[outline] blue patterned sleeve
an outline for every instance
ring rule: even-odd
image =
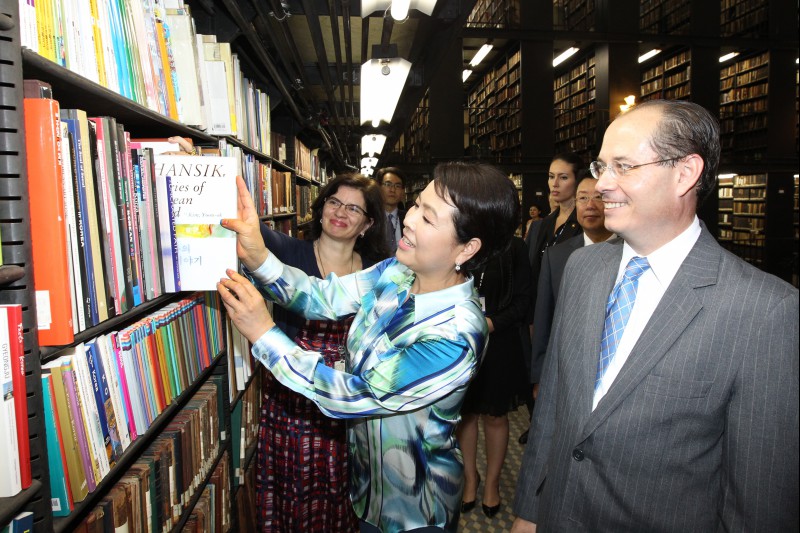
[[[411,411],[434,403],[454,390],[467,385],[476,367],[476,348],[483,350],[485,336],[479,333],[468,338],[459,335],[449,338],[442,336],[416,341],[360,374],[345,373],[325,366],[319,354],[302,350],[278,328],[272,328],[253,345],[253,355],[265,365],[282,384],[314,401],[327,416],[338,418],[351,418]]]
[[[266,261],[248,276],[264,297],[279,304],[283,307],[308,319],[317,320],[336,320],[353,314],[358,310],[361,296],[370,290],[379,278],[383,269],[383,262],[368,269],[340,277],[331,273],[324,280],[308,275],[303,271],[283,263],[271,252]]]

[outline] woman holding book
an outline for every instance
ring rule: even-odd
[[[264,384],[258,436],[256,491],[259,530],[263,532],[316,531],[349,533],[357,529],[358,523],[349,498],[349,467],[345,424],[343,420],[326,417],[312,401],[281,384],[268,373]],[[262,222],[260,229],[264,244],[283,263],[299,269],[310,276],[324,278],[331,274],[344,276],[367,267],[388,256],[384,235],[382,198],[380,188],[374,181],[358,174],[345,174],[337,177],[323,187],[311,207],[310,240],[300,240],[270,229]],[[339,321],[306,319],[298,314],[276,307],[273,316],[279,328],[302,349],[320,354],[324,365],[332,367],[342,360],[351,316]]]
[[[248,279],[233,271],[217,285],[232,321],[253,344],[253,353],[281,383],[313,400],[328,417],[350,420],[348,430],[351,465],[351,497],[362,531],[390,533],[402,531],[456,531],[462,498],[463,464],[454,434],[465,392],[486,348],[487,326],[470,272],[507,247],[518,220],[517,194],[512,182],[499,170],[484,164],[455,162],[439,164],[434,171],[434,178],[408,210],[396,256],[354,274],[319,279],[283,264],[263,243],[251,198],[240,179],[240,217],[222,222],[225,227],[238,232],[238,254],[258,288]],[[349,332],[344,369],[327,367],[319,354],[296,345],[276,327],[260,293],[309,318],[335,320],[356,313]]]

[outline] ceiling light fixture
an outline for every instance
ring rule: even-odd
[[[390,122],[411,69],[411,63],[402,58],[397,57],[393,58],[372,59],[361,65],[360,110],[360,118],[361,124],[371,123],[373,127],[378,127],[381,121]]]
[[[411,0],[392,0],[391,4],[390,13],[392,17],[396,21],[401,21],[405,20],[408,16]]]
[[[624,98],[625,103],[619,106],[621,114],[630,110],[635,104],[635,99],[636,99],[635,95],[629,95]]]
[[[381,134],[372,134],[368,135],[363,135],[361,143],[361,154],[366,155],[371,157],[382,152],[386,141],[386,136]]]
[[[735,173],[730,173],[728,174],[720,174],[717,176],[718,180],[727,179],[733,178],[734,177],[738,175]]]
[[[479,49],[472,59],[469,64],[474,67],[477,67],[493,48],[493,45],[490,43],[486,43]]]
[[[469,78],[473,71],[470,69],[464,69],[462,73],[462,83],[467,81],[466,80]]]
[[[638,57],[638,63],[642,63],[653,57],[658,54],[662,52],[661,51],[660,49],[654,48]]]
[[[739,55],[739,52],[732,52],[722,56],[719,58],[719,62],[722,63],[727,61]]]
[[[566,50],[553,59],[553,65],[554,67],[558,65],[579,51],[579,48],[575,47],[571,47]]]
[[[385,11],[390,10],[390,14],[395,18],[392,10],[396,8],[394,5],[399,0],[361,0],[361,17],[364,18],[378,11]],[[436,5],[436,0],[402,0],[410,6],[406,10],[406,17],[410,9],[415,9],[429,16],[431,16]]]

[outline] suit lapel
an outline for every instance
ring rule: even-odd
[[[702,308],[702,304],[695,291],[696,288],[715,284],[718,276],[721,249],[708,232],[704,229],[656,308],[652,316],[614,382],[589,417],[579,440],[584,439],[593,431],[627,398],[665,355],[669,349],[682,334]],[[590,397],[594,394],[593,387],[595,375],[585,377],[591,384],[592,391]],[[599,334],[596,340],[595,359],[599,353],[600,341]]]

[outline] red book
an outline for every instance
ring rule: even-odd
[[[10,344],[10,350],[12,369],[12,381],[13,385],[18,451],[20,465],[21,485],[23,489],[27,488],[31,485],[30,440],[28,432],[28,419],[25,368],[22,309],[20,304],[14,305],[0,305],[0,309],[7,313]]]
[[[61,156],[61,131],[58,102],[50,99],[32,99],[24,98],[25,134],[30,205],[30,217],[34,283],[37,306],[38,342],[40,346],[56,346],[70,344],[74,341],[68,260],[69,250],[67,236]]]

